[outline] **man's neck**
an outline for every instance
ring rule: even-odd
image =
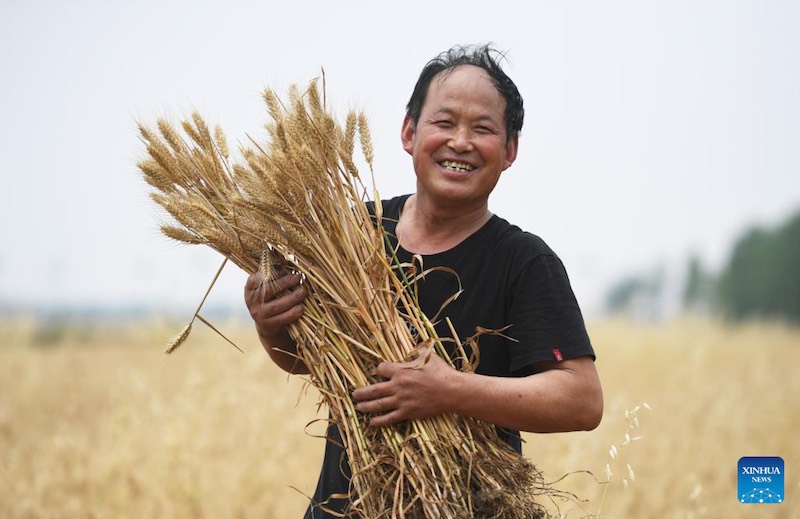
[[[436,254],[453,248],[482,227],[492,216],[487,204],[479,205],[473,208],[464,208],[453,210],[436,206],[429,201],[416,195],[412,195],[406,202],[401,213],[396,230],[397,236],[401,246],[409,252],[421,254]]]

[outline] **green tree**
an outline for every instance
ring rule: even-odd
[[[800,324],[800,212],[783,225],[773,231],[761,229],[753,229],[740,238],[735,245],[728,263],[721,274],[717,289],[719,305],[724,314],[736,320],[751,318],[779,318]]]

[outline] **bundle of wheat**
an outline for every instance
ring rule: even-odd
[[[310,381],[318,388],[343,436],[353,474],[351,497],[353,509],[365,518],[452,518],[495,517],[528,519],[547,515],[538,498],[557,492],[544,482],[539,471],[500,440],[491,424],[452,414],[408,422],[393,427],[373,428],[355,408],[350,395],[355,388],[375,382],[374,367],[381,361],[406,362],[423,348],[452,362],[428,318],[417,309],[408,286],[414,282],[414,265],[399,265],[385,244],[379,195],[373,192],[374,215],[366,208],[367,191],[354,161],[355,137],[372,174],[372,145],[365,115],[350,111],[343,128],[329,112],[315,80],[305,92],[293,86],[286,106],[271,89],[263,94],[272,121],[267,124],[269,143],[241,148],[244,164],[233,163],[220,127],[212,133],[198,113],[181,124],[187,138],[162,119],[154,130],[139,124],[149,157],[138,164],[147,182],[156,189],[151,197],[171,214],[178,224],[161,226],[164,234],[181,242],[209,245],[249,273],[261,271],[266,281],[285,265],[302,275],[308,291],[304,316],[290,327],[301,360],[310,369]],[[474,369],[457,336],[450,346],[462,357],[459,369]],[[189,334],[188,326],[170,348],[170,352]]]

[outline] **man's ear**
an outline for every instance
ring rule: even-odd
[[[413,120],[407,115],[404,118],[401,130],[401,139],[404,150],[411,155],[413,155],[413,146],[415,133],[415,129]]]
[[[516,159],[517,155],[519,139],[519,133],[515,133],[506,145],[506,153],[503,170],[504,171],[510,167]]]

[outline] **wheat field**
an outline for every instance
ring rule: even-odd
[[[0,321],[0,518],[54,517],[299,518],[315,483],[322,454],[325,411],[317,408],[318,396],[299,378],[290,378],[272,366],[246,322],[216,322],[244,351],[243,355],[208,330],[199,328],[178,353],[166,357],[160,350],[182,324],[162,322],[96,325],[45,324],[30,320]],[[549,505],[566,517],[643,518],[800,517],[800,407],[800,378],[794,373],[800,363],[800,330],[762,322],[732,326],[704,320],[682,319],[665,324],[644,325],[618,321],[590,324],[589,330],[599,358],[597,364],[604,386],[606,409],[602,424],[593,432],[525,436],[524,452],[552,481],[567,476],[555,486],[575,494],[576,500]],[[785,462],[785,502],[778,505],[747,505],[737,502],[737,463],[740,456],[781,456]],[[612,461],[609,451],[614,444],[618,454]],[[639,439],[625,444],[625,435]],[[612,472],[605,486],[607,464]],[[638,427],[632,426],[635,407]]]

